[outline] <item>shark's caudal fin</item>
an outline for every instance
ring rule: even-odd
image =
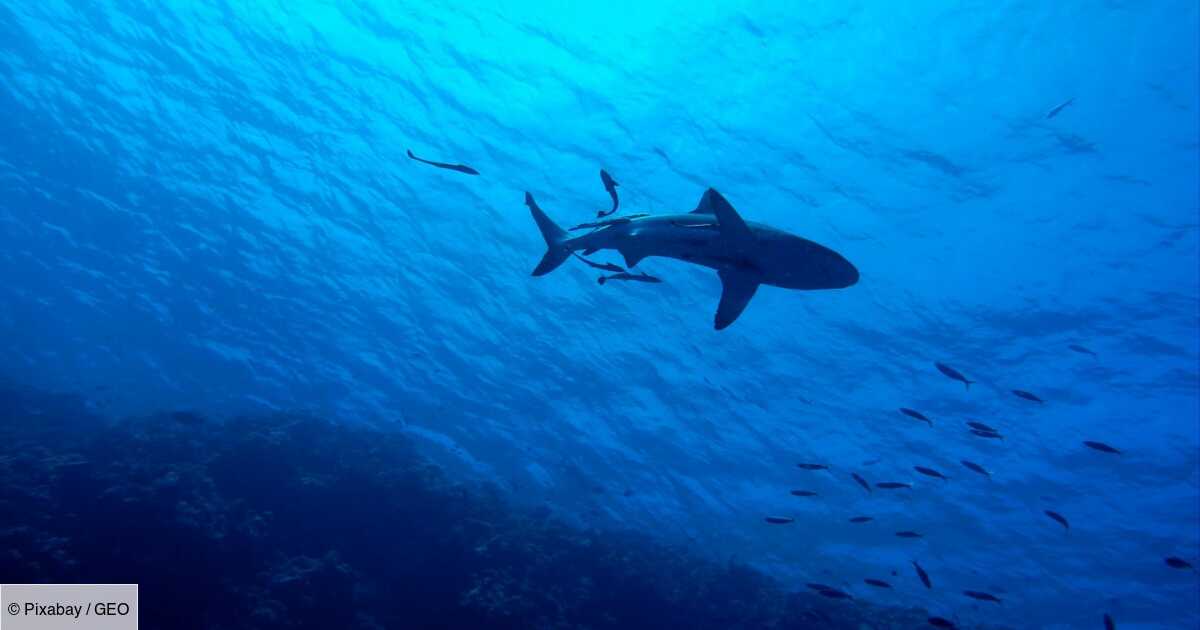
[[[568,237],[568,233],[554,223],[538,206],[530,193],[526,192],[525,201],[547,245],[548,250],[532,273],[533,277],[547,274],[559,266],[569,258],[571,251],[564,245]]]

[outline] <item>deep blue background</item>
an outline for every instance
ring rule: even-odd
[[[1200,554],[1198,491],[1198,11],[1195,1],[1110,2],[826,3],[619,4],[505,3],[484,10],[459,3],[9,2],[0,12],[0,371],[32,386],[89,394],[112,416],[182,406],[220,415],[267,406],[403,427],[463,475],[498,479],[521,501],[544,501],[583,520],[640,528],[755,564],[787,580],[849,579],[921,559],[946,585],[1005,593],[1005,623],[1091,627],[1101,607],[1143,627],[1194,627],[1200,617],[1195,574],[1165,569],[1162,556]],[[802,293],[764,288],[732,329],[711,330],[720,285],[712,272],[655,258],[641,264],[665,285],[595,285],[595,272],[573,263],[543,279],[528,276],[545,248],[520,200],[527,189],[564,225],[586,220],[608,203],[596,172],[613,173],[628,211],[689,211],[707,186],[718,187],[747,219],[771,223],[838,249],[862,271],[861,284],[844,291]],[[845,476],[851,468],[874,480],[913,480],[911,494],[868,496]],[[403,157],[410,146],[419,155],[474,165],[479,178],[424,167]],[[964,433],[968,416],[1002,428],[1009,439],[985,442]],[[968,392],[932,369],[943,360],[980,382]],[[846,527],[845,518],[866,511],[886,521],[874,530]],[[1119,459],[1082,448],[1080,440],[1102,440],[1126,450]],[[914,478],[914,463],[948,471],[950,483]],[[920,586],[891,595],[895,603],[932,604]],[[917,407],[933,418],[933,429],[898,415],[897,406]],[[764,528],[763,513],[794,514],[797,527]],[[957,464],[965,456],[995,471],[990,484]],[[795,462],[832,462],[836,473],[802,474]],[[1047,508],[1071,518],[1069,535],[1042,514]],[[1011,396],[1013,387],[1039,393],[1044,407]],[[817,502],[787,495],[799,486],[822,492]],[[894,529],[920,529],[922,541],[895,540]],[[1048,121],[1046,111],[1072,96],[1076,102]],[[1098,360],[1067,350],[1072,342],[1094,349]]]

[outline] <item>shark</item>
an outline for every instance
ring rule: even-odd
[[[627,267],[632,268],[649,256],[665,257],[714,269],[722,283],[722,292],[714,318],[714,329],[726,329],[742,314],[761,285],[797,290],[827,290],[849,288],[859,281],[858,269],[841,255],[828,247],[764,224],[745,221],[721,193],[710,187],[702,196],[695,209],[685,214],[646,215],[610,223],[585,234],[573,237],[554,222],[538,205],[531,194],[526,191],[525,202],[547,246],[547,251],[532,272],[532,276],[543,276],[557,268],[576,252],[588,255],[601,250],[616,250],[624,259]]]

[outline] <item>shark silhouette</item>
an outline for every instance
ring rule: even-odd
[[[762,284],[791,289],[806,290],[839,289],[855,285],[859,279],[859,272],[851,263],[834,251],[814,242],[762,224],[746,222],[720,193],[710,188],[703,195],[696,209],[687,214],[645,216],[601,227],[595,231],[573,238],[545,214],[527,191],[525,201],[549,248],[531,275],[545,275],[565,262],[573,252],[583,250],[584,256],[603,249],[617,250],[624,258],[627,267],[633,268],[645,257],[662,256],[708,267],[717,271],[724,287],[714,319],[715,330],[725,329],[737,319]]]

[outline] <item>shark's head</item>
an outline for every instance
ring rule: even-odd
[[[765,283],[783,288],[807,290],[838,289],[850,287],[859,281],[859,273],[853,264],[836,252],[815,242],[777,230],[759,231],[759,250],[755,257],[759,262],[758,266],[765,272]]]

